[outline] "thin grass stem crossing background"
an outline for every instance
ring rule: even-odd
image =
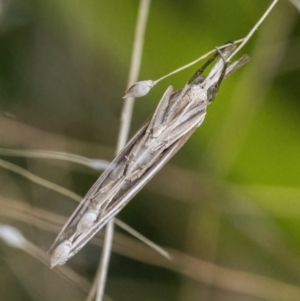
[[[222,301],[299,300],[300,266],[299,232],[300,222],[299,99],[298,74],[300,65],[299,48],[299,6],[297,1],[258,1],[242,2],[203,1],[185,2],[151,1],[135,1],[89,2],[49,0],[28,2],[0,1],[1,34],[0,39],[0,157],[0,270],[1,300],[142,300],[189,300]],[[50,271],[48,249],[63,225],[84,195],[115,155],[132,135],[152,113],[169,84],[180,89],[197,69],[200,63],[185,69],[179,68],[226,42],[244,38],[251,29],[253,36],[242,40],[240,55],[247,53],[251,58],[251,62],[224,82],[203,124],[180,151],[120,213],[114,227],[108,227],[106,236],[103,230],[65,266]],[[138,99],[133,112],[133,100],[122,100],[127,87],[137,81],[150,79],[159,81],[144,98]],[[264,13],[269,14],[262,24],[258,22]],[[99,261],[99,256],[104,249],[103,258]]]

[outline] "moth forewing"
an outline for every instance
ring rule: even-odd
[[[101,175],[91,188],[89,190],[76,209],[63,227],[55,241],[51,247],[49,251],[50,252],[69,236],[73,234],[76,229],[77,223],[78,218],[83,215],[87,208],[93,195],[94,195],[101,186],[104,181],[115,167],[120,165],[121,161],[128,155],[129,151],[136,142],[143,135],[149,124],[148,120],[127,144],[110,164],[107,168]]]
[[[124,206],[146,185],[149,181],[173,156],[182,146],[191,135],[195,131],[196,127],[191,130],[184,136],[171,146],[164,154],[156,163],[153,167],[148,170],[146,174],[139,178],[135,184],[131,189],[126,191],[125,193],[120,199],[115,202],[117,205],[108,213],[96,224],[88,231],[87,231],[80,236],[73,245],[73,247],[70,251],[68,258],[66,260],[70,258],[76,254],[98,231],[114,216],[121,211]]]
[[[226,48],[222,54],[222,59],[218,60],[207,77],[198,82],[197,79],[203,71],[203,67],[199,69],[182,90],[173,92],[172,86],[168,88],[164,94],[151,120],[144,125],[117,156],[108,168],[99,178],[86,195],[61,231],[51,249],[54,249],[51,259],[51,267],[62,264],[80,250],[99,230],[127,204],[134,196],[162,167],[181,147],[203,121],[206,113],[206,108],[214,97],[224,76],[228,76],[248,60],[244,57],[226,70],[226,60],[236,47],[232,45]],[[216,58],[215,54],[209,62]],[[204,67],[208,66],[207,62]]]
[[[159,119],[161,119],[160,114],[167,107],[173,88],[170,86],[166,91],[160,102],[156,111],[151,120],[145,123],[143,127],[140,129],[115,158],[109,166],[90,189],[60,232],[54,243],[48,252],[53,252],[51,258],[51,265],[52,267],[58,264],[62,264],[80,250],[89,239],[107,222],[106,219],[110,218],[116,214],[112,214],[117,210],[112,210],[107,214],[97,221],[87,230],[80,233],[75,241],[74,240],[78,223],[84,214],[86,214],[88,208],[94,195],[101,189],[104,182],[108,180],[112,181],[116,178],[122,178],[122,168],[126,166],[126,160],[130,157],[131,151],[134,147],[144,137],[146,132],[150,132],[149,124],[157,125]],[[113,202],[120,204],[121,209],[126,204],[124,199],[121,199]],[[121,174],[115,173],[114,178],[111,178],[111,173],[117,169],[121,170]],[[129,190],[133,191],[134,189]],[[70,240],[71,237],[72,243]]]

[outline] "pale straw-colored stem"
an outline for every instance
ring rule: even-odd
[[[154,81],[154,84],[156,84],[164,79],[181,71],[185,69],[194,65],[200,61],[206,58],[212,54],[217,50],[213,49],[195,60],[173,71]],[[218,49],[222,49],[225,48],[231,44],[232,43],[228,43],[221,46],[218,46]],[[243,39],[240,39],[233,42],[234,43],[236,44],[241,43],[244,41],[244,37]]]
[[[147,245],[149,246],[158,253],[162,255],[164,257],[169,260],[172,260],[171,255],[166,251],[153,242],[143,235],[125,223],[118,219],[115,219],[115,224],[122,228],[122,229],[126,231],[143,242]]]
[[[298,11],[300,14],[300,0],[290,0],[290,1],[295,7]]]
[[[267,10],[265,12],[263,15],[251,30],[246,37],[232,42],[236,44],[240,43],[240,44],[237,48],[227,60],[228,61],[236,54],[241,50],[241,49],[249,40],[261,24],[269,14],[278,1],[279,0],[274,0]],[[195,60],[179,68],[160,78],[154,81],[154,85],[166,78],[183,70],[189,67],[206,58],[215,52],[215,49],[208,52],[202,56]],[[226,47],[231,44],[224,44],[226,45],[218,46],[218,49],[222,49]]]
[[[99,272],[99,276],[96,278],[98,283],[97,287],[96,300],[97,301],[102,301],[104,294],[106,280],[107,276],[107,272],[109,267],[109,261],[111,252],[113,236],[114,228],[114,220],[112,219],[107,225],[105,229],[105,234],[104,238],[102,254],[99,268],[100,268]]]
[[[138,15],[135,31],[135,35],[130,68],[127,85],[127,88],[137,81],[140,68],[145,31],[147,22],[150,5],[151,0],[141,0]],[[131,120],[134,103],[134,98],[130,97],[130,98],[125,99],[121,115],[121,121],[119,134],[117,146],[117,153],[124,147],[127,141]]]
[[[81,156],[70,153],[56,151],[38,150],[19,150],[4,148],[0,148],[0,155],[7,156],[17,156],[31,158],[36,158],[51,159],[67,161],[77,163],[86,166],[95,170],[105,170],[109,165],[111,163],[105,160],[97,159],[91,159]]]
[[[48,188],[77,201],[81,201],[82,197],[67,189],[49,181],[42,178],[16,165],[6,161],[0,159],[0,167],[1,167],[16,173],[24,177],[37,184]]]
[[[151,0],[141,0],[139,7],[137,21],[135,29],[135,35],[133,49],[131,58],[131,62],[129,75],[128,82],[128,87],[132,84],[138,80],[138,76],[140,68],[143,47],[144,41],[145,32],[149,11]],[[96,301],[101,301],[103,298],[108,269],[113,237],[114,219],[111,219],[108,223],[105,229],[105,235],[103,249],[99,269],[100,269],[98,281],[98,288],[97,292]],[[134,102],[134,98],[127,98],[124,102],[121,118],[120,130],[118,140],[116,154],[125,146],[128,136],[133,108]]]
[[[0,167],[13,172],[20,175],[25,178],[37,184],[46,188],[54,191],[72,199],[78,202],[82,201],[82,196],[79,195],[67,189],[40,177],[16,165],[6,161],[0,159]],[[137,239],[141,241],[152,248],[166,258],[169,259],[171,258],[169,253],[159,246],[125,223],[115,217],[115,223],[121,228]]]
[[[37,246],[26,239],[21,232],[17,229],[9,225],[4,224],[0,224],[0,239],[6,243],[9,247],[14,248],[20,249],[41,262],[48,267],[50,259],[48,254],[47,254]],[[88,291],[90,287],[90,283],[82,277],[72,270],[66,266],[64,266],[57,269],[53,270],[71,283],[77,286],[85,292],[89,292]]]
[[[279,0],[274,0],[269,7],[265,12],[263,15],[255,25],[250,31],[246,37],[244,38],[242,42],[237,48],[230,56],[227,60],[228,61],[238,53],[243,46],[247,43],[254,33],[269,14],[278,1]]]

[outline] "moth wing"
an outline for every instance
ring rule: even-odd
[[[63,241],[69,238],[73,234],[76,229],[77,224],[81,217],[86,211],[89,205],[92,196],[97,192],[104,182],[114,169],[117,165],[118,167],[123,160],[125,162],[127,156],[129,155],[130,151],[135,144],[145,133],[151,125],[157,124],[161,117],[160,112],[165,110],[168,105],[171,94],[173,90],[172,86],[169,86],[161,99],[155,112],[150,121],[147,121],[119,153],[90,189],[77,207],[60,232],[57,237],[55,241],[49,250],[51,252]]]
[[[69,254],[68,259],[75,255],[105,224],[113,217],[120,212],[125,205],[144,187],[157,172],[161,169],[186,142],[196,129],[196,127],[188,132],[167,149],[163,153],[163,154],[157,163],[152,167],[142,176],[134,181],[132,186],[118,199],[114,203],[117,205],[111,210],[103,215],[99,221],[87,231],[83,232],[73,244]]]
[[[94,184],[89,190],[85,196],[79,204],[58,235],[55,241],[49,250],[49,252],[52,252],[56,246],[60,244],[63,241],[69,238],[75,230],[78,221],[83,214],[86,210],[89,204],[91,196],[94,194],[107,178],[110,174],[114,167],[119,165],[121,161],[126,160],[126,157],[129,153],[131,149],[136,142],[144,133],[149,125],[149,120],[142,127],[127,144],[116,157],[111,163],[108,167],[101,175]]]

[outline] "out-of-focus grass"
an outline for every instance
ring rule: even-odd
[[[298,11],[287,1],[280,2],[244,50],[252,57],[252,62],[223,83],[217,98],[209,108],[205,122],[177,155],[121,213],[119,217],[154,241],[172,249],[180,251],[181,266],[171,266],[136,242],[117,233],[111,263],[106,293],[114,300],[252,300],[284,300],[297,300],[295,293],[300,286],[299,255],[299,208],[300,198],[299,167],[300,139],[298,69],[300,65]],[[2,0],[0,15],[0,135],[1,147],[20,149],[35,149],[68,152],[91,158],[112,159],[117,138],[122,98],[126,84],[138,5],[137,1],[86,1],[38,0],[25,2],[14,0]],[[147,30],[140,79],[155,79],[198,57],[217,45],[243,37],[263,13],[270,1],[165,1],[152,2]],[[84,300],[82,292],[27,255],[10,248],[1,242],[0,282],[1,300]],[[10,199],[61,215],[69,216],[76,204],[68,198],[34,184],[11,172],[1,169],[0,174],[1,198]],[[27,158],[1,157],[82,196],[98,177],[97,172],[69,162]],[[179,89],[196,69],[192,67],[160,83],[143,99],[138,100],[134,111],[132,133],[138,128],[154,109],[161,95],[169,84]],[[48,249],[55,237],[53,233],[21,217],[17,210],[6,211],[2,207],[1,222],[10,224],[20,229],[27,238],[44,250]],[[100,252],[97,247],[88,245],[68,264],[89,281],[93,279]],[[245,278],[229,278],[228,270],[217,269],[223,266],[230,270],[246,272]],[[269,279],[260,286],[252,285],[262,275]],[[216,264],[206,271],[201,259]],[[269,296],[261,287],[266,287],[275,294]]]

